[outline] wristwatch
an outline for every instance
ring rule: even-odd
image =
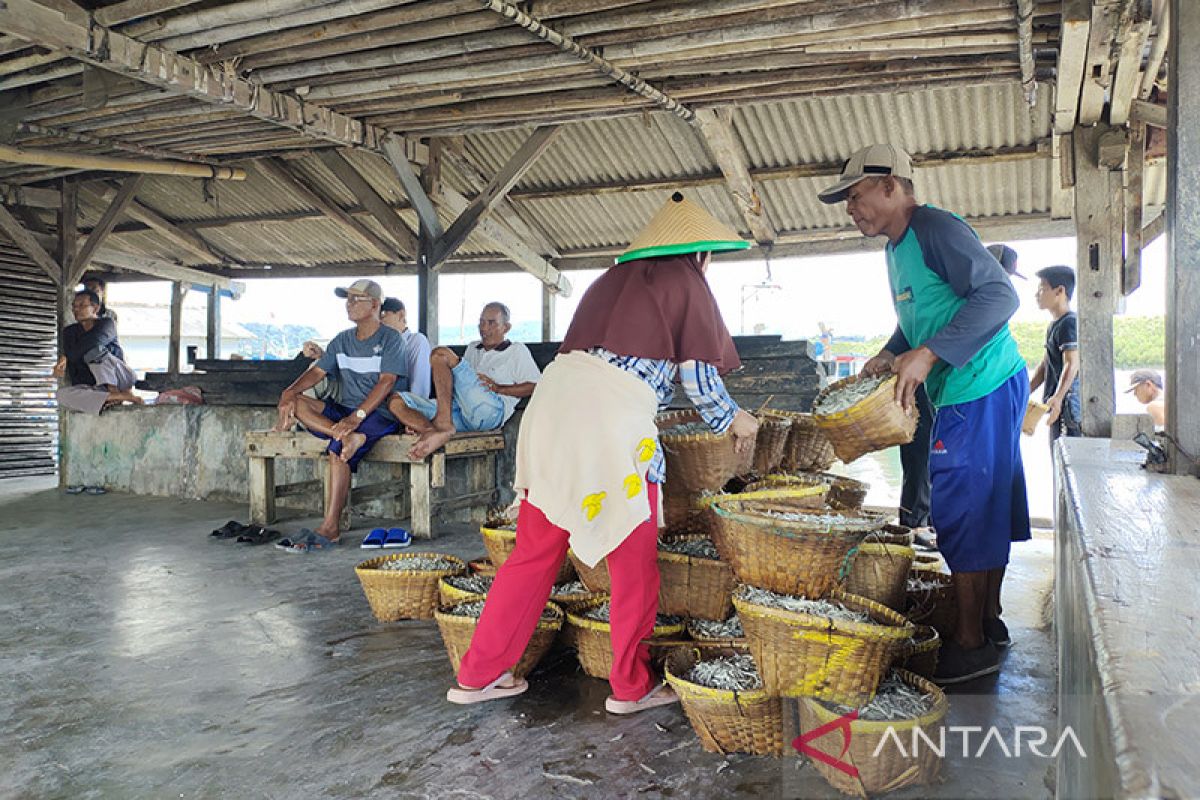
[[[360,408],[356,408],[354,412],[354,417],[360,421],[365,419],[367,415],[366,411]]]

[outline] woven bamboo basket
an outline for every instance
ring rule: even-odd
[[[773,412],[758,415],[759,423],[751,469],[757,474],[767,474],[778,469],[783,459],[788,442],[793,421],[791,417]]]
[[[576,649],[580,663],[585,673],[595,678],[608,679],[612,667],[613,657],[610,636],[610,623],[586,618],[582,615],[592,608],[605,602],[606,598],[579,605],[566,615],[566,625],[569,629],[568,640]],[[678,639],[684,631],[684,623],[668,624],[660,624],[656,621],[651,638],[667,638]]]
[[[665,453],[667,477],[664,490],[667,494],[688,495],[706,491],[719,492],[732,477],[750,471],[754,453],[753,447],[743,456],[734,451],[734,437],[728,431],[724,434],[706,433],[676,435],[664,432],[678,425],[704,422],[695,410],[661,413],[656,419],[660,432],[660,440]]]
[[[719,523],[713,539],[723,560],[730,563],[738,581],[780,593],[816,598],[823,597],[848,573],[852,549],[861,543],[867,534],[878,527],[876,519],[863,517],[850,518],[843,524],[824,522],[820,513],[774,505],[772,501],[731,499],[712,504]],[[803,518],[795,520],[780,519],[766,515],[768,511],[792,512]]]
[[[594,592],[607,594],[611,592],[611,581],[606,560],[602,560],[594,567],[588,567],[568,548],[568,559],[577,574],[579,580],[583,582],[588,589]],[[556,583],[563,582],[556,579]]]
[[[952,576],[942,569],[943,565],[936,562],[915,562],[909,576],[935,585],[921,589],[910,589],[906,587],[906,614],[912,621],[933,627],[944,639],[953,636],[957,623],[957,596],[954,589]]]
[[[812,765],[833,787],[847,794],[865,797],[887,793],[908,786],[930,784],[936,780],[943,760],[927,742],[939,742],[938,728],[946,716],[949,705],[944,693],[928,680],[905,670],[897,670],[897,675],[906,683],[935,698],[932,709],[921,717],[907,720],[875,721],[856,719],[849,722],[849,736],[827,736],[813,738],[807,745],[829,756],[830,763],[811,758]],[[801,728],[806,733],[833,722],[843,715],[842,711],[831,709],[816,700],[803,699],[798,702]],[[928,738],[913,748],[914,728],[920,728]],[[833,765],[839,762],[855,770],[857,774]],[[896,745],[897,738],[903,745],[903,750]]]
[[[438,582],[443,576],[467,574],[466,564],[459,559],[449,555],[434,553],[405,553],[382,556],[370,559],[357,565],[355,571],[374,615],[380,622],[390,622],[402,619],[432,619],[438,603]],[[385,562],[419,557],[437,557],[445,559],[455,564],[455,568],[437,571],[406,571],[377,569]]]
[[[561,607],[566,611],[571,611],[581,605],[594,601],[608,599],[608,595],[601,592],[583,591],[585,592],[560,594],[556,593],[551,593],[550,600]]]
[[[743,493],[771,488],[779,488],[787,486],[806,486],[820,484],[828,487],[824,502],[833,509],[856,511],[861,510],[869,488],[867,483],[851,478],[831,473],[777,473],[766,476],[746,486]]]
[[[827,489],[825,485],[815,482],[810,485],[793,484],[783,485],[765,485],[752,491],[748,488],[758,484],[751,484],[742,492],[734,494],[708,494],[700,497],[694,502],[698,511],[694,517],[691,531],[712,538],[717,534],[718,521],[712,506],[718,502],[728,500],[766,501],[780,510],[809,509],[818,509],[823,507]]]
[[[844,585],[847,592],[876,601],[900,613],[906,610],[907,583],[914,554],[913,548],[907,545],[879,543],[869,540],[859,546],[854,556]]]
[[[716,638],[706,635],[695,626],[697,619],[692,617],[686,624],[686,629],[688,636],[700,645],[711,646],[723,646],[744,647],[748,645],[745,636],[728,638]]]
[[[791,417],[793,422],[780,464],[781,468],[788,472],[815,471],[823,471],[829,468],[837,458],[832,444],[826,435],[816,423],[811,414],[782,412]]]
[[[732,592],[735,587],[733,572],[729,564],[723,561],[689,556],[660,549],[657,556],[660,579],[658,609],[663,614],[712,619],[725,619],[732,611]],[[708,537],[696,536],[690,538],[696,540]]]
[[[1049,405],[1037,401],[1031,398],[1027,401],[1027,406],[1022,423],[1022,432],[1027,435],[1033,435],[1039,422],[1042,418],[1049,410]]]
[[[932,679],[936,670],[942,640],[937,630],[929,626],[918,625],[912,639],[902,647],[894,663],[895,667],[902,668],[928,679]]]
[[[912,529],[907,526],[890,523],[884,525],[881,530],[868,536],[868,541],[883,544],[891,544],[912,546],[914,542],[914,535]]]
[[[846,410],[824,415],[814,410],[814,420],[829,439],[838,458],[848,464],[867,453],[910,442],[913,438],[918,420],[915,405],[907,414],[894,400],[895,375],[885,380],[869,395]],[[838,389],[862,380],[864,375],[847,377],[823,389],[814,403],[814,409],[818,408],[822,399]]]
[[[511,670],[515,678],[524,677],[535,667],[551,646],[564,621],[564,612],[554,603],[547,603],[546,607],[554,619],[540,619],[521,658]],[[448,613],[446,606],[437,610],[434,614],[453,669],[457,673],[462,658],[469,646],[479,620],[477,617],[463,616]]]
[[[698,661],[703,659],[745,652],[745,648],[680,646],[672,650],[666,660],[665,678],[680,698],[683,709],[705,750],[724,754],[739,752],[778,757],[784,753],[782,699],[768,695],[764,689],[738,691],[715,689],[691,682],[685,677]]]
[[[515,529],[499,528],[492,528],[481,526],[480,532],[491,563],[499,569],[515,549],[517,533]],[[565,558],[555,579],[555,583],[569,582],[575,578],[575,570]]]
[[[705,495],[697,494],[671,494],[663,492],[662,499],[664,528],[660,533],[660,538],[669,541],[693,535],[706,535],[710,533],[710,523],[698,501]]]
[[[489,558],[476,559],[468,562],[468,566],[471,572],[476,575],[495,576],[497,569],[492,563]]]
[[[874,622],[842,621],[755,604],[744,599],[739,590],[734,592],[734,603],[742,622],[751,651],[762,675],[765,689],[773,696],[796,697],[815,697],[856,707],[871,700],[885,671],[905,642],[911,638],[915,629],[902,615],[878,603],[841,592],[834,592],[829,599],[839,602],[848,608],[868,614]]]
[[[439,606],[449,606],[464,602],[478,601],[486,599],[486,594],[462,589],[452,585],[444,576],[437,582]],[[451,578],[456,576],[447,576]]]

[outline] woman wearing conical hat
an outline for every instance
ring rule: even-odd
[[[646,643],[654,626],[658,599],[657,538],[660,486],[666,474],[657,436],[656,413],[670,404],[676,372],[703,419],[717,432],[732,431],[739,453],[752,447],[758,423],[729,397],[719,376],[741,365],[704,274],[712,252],[748,248],[748,244],[701,208],[676,192],[611,268],[585,292],[556,360],[549,365],[525,413],[518,438],[515,487],[521,500],[515,550],[498,571],[473,639],[446,699],[460,704],[520,695],[528,686],[509,672],[521,657],[534,630],[569,545],[579,559],[593,567],[605,558],[611,578],[611,640],[614,657],[607,711],[626,714],[678,701],[673,692],[652,673]]]

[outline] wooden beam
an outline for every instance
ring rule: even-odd
[[[4,145],[0,145],[0,161],[40,166],[49,166],[88,170],[181,176],[215,179],[244,180],[245,172],[240,168],[216,166],[180,161],[173,162],[144,159],[126,158]],[[0,20],[4,11],[0,10]]]
[[[452,225],[435,244],[433,262],[434,269],[459,247],[473,230],[479,225],[552,143],[561,131],[560,126],[540,126],[531,134],[482,191],[466,208],[461,210]]]
[[[1123,220],[1119,214],[1122,204],[1119,172],[1114,173],[1097,163],[1100,139],[1108,129],[1101,124],[1090,128],[1078,128],[1073,137],[1075,152],[1077,251],[1077,289],[1079,325],[1081,398],[1083,431],[1086,436],[1106,437],[1110,435],[1115,406],[1113,328],[1112,321],[1118,305]]]
[[[390,137],[383,141],[384,153],[392,166],[410,203],[417,213],[421,224],[428,230],[434,239],[440,238],[444,232],[435,207],[423,188],[420,178],[410,163],[401,144]]]
[[[130,202],[126,211],[127,216],[144,224],[174,244],[198,256],[206,263],[226,263],[236,261],[209,244],[196,233],[179,228],[177,224],[167,219],[152,209],[134,200]],[[104,200],[110,202],[117,196],[117,189],[110,184],[104,184],[99,196]]]
[[[76,60],[156,86],[176,95],[189,97],[226,108],[234,108],[250,116],[313,138],[344,146],[359,147],[378,152],[387,132],[323,106],[252,83],[218,66],[211,68],[187,57],[163,48],[146,44],[98,24],[90,24],[85,15],[82,21],[70,17],[37,0],[6,0],[0,7],[0,31],[42,46],[61,50]],[[428,156],[422,147],[410,148],[410,159],[421,163]]]
[[[746,159],[731,124],[731,110],[700,109],[696,111],[696,123],[695,128],[723,174],[726,185],[735,205],[759,246],[768,246],[776,239],[776,232],[763,205],[761,196],[751,177]]]
[[[6,184],[0,184],[0,203],[5,205],[58,210],[61,205],[61,196],[58,190]]]
[[[544,342],[555,341],[554,334],[556,311],[556,301],[555,297],[556,293],[552,291],[548,285],[543,284],[542,293],[541,335]]]
[[[1168,125],[1168,107],[1138,99],[1131,102],[1129,119],[1135,122],[1153,126],[1162,129],[1166,129]]]
[[[72,284],[76,283],[86,270],[92,257],[130,204],[144,181],[144,176],[138,175],[124,181],[119,190],[115,194],[108,207],[81,247],[72,263],[70,275]]]
[[[168,343],[168,372],[176,375],[180,372],[182,319],[183,313],[183,299],[188,287],[180,281],[173,281],[171,285],[172,289],[170,307],[170,325]]]
[[[1143,248],[1150,244],[1165,232],[1165,212],[1160,211],[1152,220],[1143,226],[1141,237]]]
[[[1171,5],[1170,0],[1161,0],[1154,3],[1152,22],[1154,30],[1154,38],[1147,61],[1146,67],[1142,75],[1139,90],[1137,95],[1139,99],[1148,100],[1154,90],[1169,43]]]
[[[1121,274],[1121,292],[1124,297],[1131,294],[1141,285],[1141,262],[1143,246],[1144,174],[1147,128],[1144,124],[1135,123],[1130,126],[1130,134],[1125,162],[1125,230],[1126,244]]]
[[[417,263],[418,279],[419,331],[425,335],[432,345],[437,346],[439,339],[439,274],[434,268],[433,254],[435,239],[429,229],[422,223],[419,228]],[[445,186],[442,177],[444,144],[441,140],[434,140],[430,146],[428,162],[423,167],[421,177],[421,192],[434,202],[441,202],[444,197]]]
[[[1021,82],[1027,104],[1032,109],[1036,104],[1037,86],[1035,72],[1035,58],[1033,48],[1033,19],[1035,11],[1035,0],[1017,0],[1017,32],[1019,61],[1021,70]]]
[[[367,243],[387,259],[394,262],[401,262],[406,257],[393,244],[383,239],[340,207],[335,200],[320,190],[305,183],[282,161],[276,158],[266,158],[256,162],[260,170],[280,184],[300,201],[320,211],[348,232]]]
[[[1172,0],[1169,63],[1168,187],[1166,204],[1167,246],[1168,251],[1166,321],[1166,429],[1172,440],[1168,449],[1174,474],[1200,474],[1196,459],[1200,459],[1200,406],[1195,402],[1200,393],[1200,294],[1200,123],[1200,5],[1192,0]]]
[[[136,19],[163,14],[200,1],[198,0],[124,0],[115,4],[98,9],[94,13],[94,18],[98,24],[106,26],[119,25]]]
[[[1117,28],[1117,4],[1121,0],[1094,0],[1091,4],[1091,20],[1086,57],[1084,63],[1084,78],[1081,91],[1078,121],[1080,125],[1091,125],[1100,122],[1112,82],[1112,64],[1111,51]]]
[[[161,259],[131,254],[103,246],[92,259],[98,264],[164,280],[179,281],[192,285],[211,287],[237,294],[241,293],[242,285],[225,275],[184,266]]]
[[[1117,35],[1119,51],[1115,77],[1111,87],[1109,105],[1109,122],[1113,125],[1123,125],[1129,120],[1130,106],[1139,91],[1142,71],[1142,55],[1151,28],[1150,5],[1135,0],[1127,4],[1119,26]]]
[[[335,176],[367,209],[406,256],[415,258],[417,247],[416,238],[391,206],[343,155],[333,150],[324,150],[317,154],[320,160]]]
[[[0,228],[13,242],[24,253],[41,268],[57,284],[62,284],[62,273],[60,265],[55,261],[38,241],[12,214],[6,207],[0,204]]]
[[[221,310],[220,306],[221,298],[220,291],[215,287],[210,287],[207,295],[206,332],[206,356],[210,361],[221,357]]]
[[[1054,129],[1057,134],[1070,133],[1075,127],[1078,116],[1081,89],[1084,78],[1084,64],[1086,59],[1091,19],[1091,0],[1064,0],[1062,6],[1060,39],[1056,87]]]

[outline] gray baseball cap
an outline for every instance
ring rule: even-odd
[[[341,298],[346,298],[349,294],[363,295],[371,297],[377,300],[382,300],[383,296],[382,290],[379,284],[369,279],[361,279],[354,282],[349,287],[339,287],[335,289],[335,295]]]
[[[907,152],[891,144],[882,143],[868,146],[854,153],[844,164],[837,182],[821,191],[818,196],[821,201],[827,204],[834,204],[845,200],[851,187],[860,181],[872,177],[882,177],[890,175],[911,180],[913,176],[912,159]]]

